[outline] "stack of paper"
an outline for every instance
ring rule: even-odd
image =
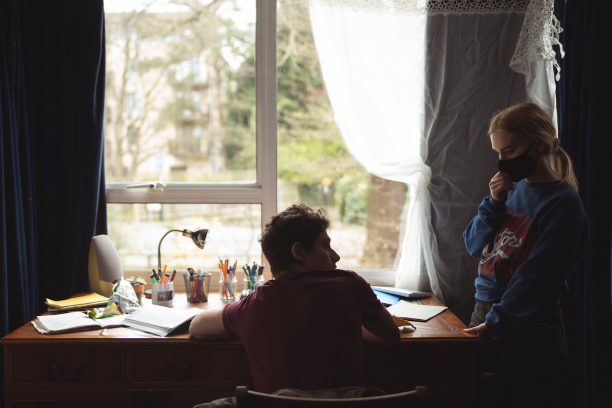
[[[84,313],[74,312],[51,316],[38,316],[36,320],[32,321],[33,326],[42,334],[56,334],[70,332],[92,330],[103,328],[116,327],[122,326],[126,315],[119,315],[93,320]]]
[[[106,306],[108,302],[108,298],[96,293],[93,293],[88,295],[70,298],[70,299],[59,301],[54,301],[47,298],[46,302],[49,312],[61,312],[79,310],[84,310],[96,307]]]
[[[400,299],[400,301],[386,309],[393,315],[409,320],[426,321],[445,311],[448,307],[440,306],[418,305]]]
[[[156,305],[148,305],[141,308],[127,317],[123,323],[127,326],[139,330],[147,332],[164,337],[183,324],[193,319],[198,314],[204,310],[193,308],[181,311],[174,309]]]

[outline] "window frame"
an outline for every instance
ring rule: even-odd
[[[141,188],[137,189],[126,188],[130,183],[107,183],[107,203],[164,203],[168,204],[187,203],[218,204],[261,204],[262,231],[266,221],[277,213],[277,166],[276,162],[277,148],[276,60],[276,0],[256,0],[256,154],[256,167],[257,179],[255,183],[240,184],[167,183],[164,189]]]
[[[107,204],[146,203],[176,204],[183,203],[216,204],[261,204],[261,231],[265,229],[265,223],[277,212],[277,55],[276,31],[277,27],[277,0],[256,0],[256,126],[256,169],[257,179],[255,183],[210,184],[198,183],[165,183],[166,187],[162,189],[150,188],[126,189],[130,183],[106,183],[107,193]],[[395,269],[360,269],[357,271],[369,282],[375,285],[395,285]],[[264,264],[268,263],[262,252],[262,257]]]

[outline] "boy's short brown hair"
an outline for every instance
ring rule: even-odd
[[[275,279],[281,272],[289,270],[296,262],[291,250],[295,242],[299,242],[307,251],[311,250],[315,240],[320,233],[326,232],[330,226],[330,222],[326,217],[325,210],[322,208],[315,210],[303,203],[298,205],[294,204],[271,218],[270,222],[265,225],[265,229],[259,241],[262,247],[263,252],[268,261],[272,275]]]

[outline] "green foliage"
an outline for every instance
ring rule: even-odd
[[[344,175],[338,182],[336,188],[336,207],[343,223],[357,225],[364,225],[367,219],[368,201],[368,188],[367,183],[363,182],[363,176],[358,179],[351,175]]]

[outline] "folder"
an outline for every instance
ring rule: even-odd
[[[81,296],[59,301],[55,301],[47,298],[45,303],[51,308],[59,310],[64,310],[73,309],[80,307],[84,307],[107,306],[108,298],[103,296],[96,293],[92,293],[92,294]]]

